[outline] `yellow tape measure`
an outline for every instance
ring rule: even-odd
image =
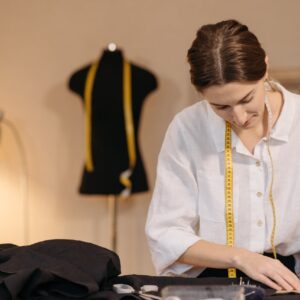
[[[130,177],[136,164],[136,153],[135,140],[134,123],[132,110],[132,101],[131,78],[131,67],[129,62],[124,59],[123,64],[123,108],[124,112],[125,128],[128,152],[129,168],[120,174],[120,178],[119,179],[122,185],[125,187],[126,195],[130,193],[132,187],[132,183],[129,177]],[[84,92],[85,116],[85,131],[86,165],[86,170],[89,172],[93,172],[94,168],[92,148],[92,130],[91,126],[92,116],[92,94],[97,70],[99,66],[99,61],[91,65],[88,71]]]
[[[233,202],[233,165],[232,160],[231,137],[231,126],[229,122],[226,122],[225,137],[225,149],[224,153],[225,167],[225,202],[226,224],[226,245],[233,247],[234,245],[234,225]],[[268,131],[267,148],[270,160],[272,173],[271,174],[271,180],[269,192],[269,200],[272,208],[273,220],[272,232],[271,233],[270,242],[274,258],[277,259],[277,256],[275,244],[276,220],[276,211],[275,202],[273,198],[273,194],[274,170],[273,160],[272,155],[270,149],[270,130],[272,123],[272,112],[266,95],[265,99],[265,103],[268,113]],[[228,278],[236,278],[236,268],[228,268]]]
[[[229,122],[226,122],[225,137],[225,149],[224,153],[225,167],[225,196],[226,230],[226,245],[233,247],[234,245],[234,220],[233,197],[233,165],[232,160],[231,137],[231,126]],[[228,268],[228,278],[236,278],[236,268]]]
[[[124,112],[125,128],[127,143],[128,154],[129,164],[129,168],[121,173],[119,179],[121,183],[125,188],[121,194],[127,196],[131,193],[132,183],[130,177],[136,164],[136,157],[135,136],[133,115],[132,92],[131,84],[132,86],[131,77],[131,67],[130,63],[126,60],[124,60],[123,65],[123,108]]]
[[[88,172],[93,172],[94,170],[93,158],[92,147],[92,130],[91,126],[92,114],[92,94],[96,73],[98,68],[99,62],[96,62],[91,65],[88,71],[84,90],[84,94],[85,116],[85,144],[86,164],[86,168]]]

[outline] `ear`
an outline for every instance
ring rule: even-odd
[[[265,58],[265,62],[268,68],[269,66],[269,58],[266,54]]]
[[[267,55],[265,56],[266,70],[265,79],[268,79],[269,75],[268,77],[269,63],[269,57]]]

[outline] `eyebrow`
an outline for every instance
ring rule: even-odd
[[[243,98],[238,101],[238,104],[242,102],[253,93],[255,89],[252,90],[243,97]],[[221,106],[229,106],[225,104],[222,104],[210,103],[211,105],[223,107]]]

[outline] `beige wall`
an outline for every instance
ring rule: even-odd
[[[250,1],[194,0],[40,0],[12,1],[0,0],[0,109],[4,109],[6,118],[15,125],[22,139],[26,153],[28,174],[28,202],[25,202],[26,185],[21,157],[11,129],[7,126],[1,126],[0,160],[0,243],[10,242],[20,244],[27,243],[24,227],[28,218],[28,243],[54,238],[66,238],[86,240],[109,248],[109,223],[107,198],[99,196],[81,196],[77,192],[84,157],[83,110],[79,98],[68,90],[66,84],[71,73],[100,56],[103,49],[112,40],[123,48],[127,58],[155,73],[159,80],[159,89],[149,96],[144,106],[140,138],[140,144],[152,189],[154,184],[157,155],[168,123],[176,112],[197,100],[197,96],[190,85],[185,55],[198,27],[203,24],[229,18],[236,18],[247,24],[258,36],[269,54],[271,66],[278,68],[300,67],[300,40],[299,36],[300,20],[299,16],[300,4],[298,0],[255,0]],[[132,196],[132,200],[120,203],[119,220],[119,253],[124,273],[152,274],[153,270],[144,234],[144,225],[151,194],[150,192]]]

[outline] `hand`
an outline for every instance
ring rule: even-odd
[[[292,272],[286,267],[278,260],[268,257],[264,256],[260,254],[248,251],[243,249],[240,254],[238,258],[236,263],[236,267],[243,272],[253,279],[262,283],[276,290],[285,290],[289,291],[296,290],[300,290],[300,279]]]

